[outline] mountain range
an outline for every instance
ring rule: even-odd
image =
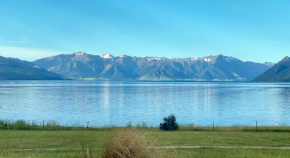
[[[198,58],[177,58],[155,57],[139,57],[123,55],[121,56],[115,57],[109,54],[99,55],[94,55],[78,52],[79,53],[67,54],[63,54],[45,58],[34,61],[35,64],[49,71],[63,76],[67,78],[77,79],[82,78],[90,78],[104,80],[170,80],[197,81],[248,81],[253,79],[264,72],[272,66],[272,63],[263,63],[265,64],[250,62],[245,62],[235,58],[221,55]]]
[[[0,56],[0,80],[57,80],[62,79],[61,75],[50,72],[40,67],[33,63],[17,59],[13,58],[7,58]]]
[[[271,68],[253,80],[254,81],[274,82],[289,82],[290,80],[290,58],[287,56],[281,60],[281,61],[276,64]]]

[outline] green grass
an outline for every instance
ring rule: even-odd
[[[162,152],[166,152],[169,156],[172,152],[174,154],[178,153],[180,157],[197,158],[228,158],[226,157],[233,158],[273,158],[277,157],[282,158],[289,158],[290,151],[280,150],[274,150],[258,149],[260,150],[254,149],[215,149],[206,148],[204,149],[179,149],[175,151],[170,150],[166,149]],[[10,152],[0,153],[0,157],[3,158],[9,157],[13,158],[26,157],[30,157],[51,158],[61,158],[65,157],[78,158],[83,157],[83,153],[78,151],[74,151],[64,150],[62,151],[44,151],[38,152],[40,151],[34,152]],[[102,151],[98,150],[94,150],[93,153],[94,157],[99,157]]]
[[[44,122],[46,124],[31,122],[27,122],[22,120],[12,121],[0,120],[0,157],[53,157],[84,157],[84,154],[88,148],[92,149],[94,157],[100,157],[103,145],[118,132],[126,130],[136,130],[143,133],[148,141],[157,147],[164,146],[203,146],[203,148],[193,149],[157,149],[167,153],[169,157],[173,155],[178,155],[174,157],[195,157],[199,158],[208,157],[215,157],[219,158],[230,157],[264,157],[290,157],[290,150],[272,149],[244,149],[239,147],[245,146],[251,147],[252,146],[281,147],[290,147],[290,126],[259,126],[258,128],[250,126],[232,126],[228,127],[218,126],[214,128],[210,126],[197,126],[193,125],[179,126],[179,131],[175,131],[171,132],[161,131],[156,127],[147,127],[145,123],[132,127],[129,125],[126,127],[94,127],[70,126],[72,127],[61,126],[57,123],[53,121]],[[214,147],[225,146],[238,147],[234,149],[223,149]]]
[[[178,149],[176,152],[180,154],[180,156],[184,157],[193,158],[278,158],[289,158],[290,153],[289,151],[281,150],[277,150],[257,149],[217,149],[209,148],[206,148],[202,149]]]
[[[105,131],[58,131],[22,130],[0,130],[0,157],[83,157],[83,148],[101,148],[105,142],[121,129],[114,129],[116,130]],[[139,129],[139,131],[143,132],[148,140],[156,146],[192,146],[196,145],[201,146],[267,146],[271,147],[290,146],[290,134],[286,132],[275,132],[271,131],[265,132],[251,132],[240,130],[231,130],[224,127],[224,131],[184,131],[166,132],[155,130]],[[262,157],[290,157],[290,150],[262,149],[228,149],[206,148],[199,149],[160,149],[172,156],[172,153],[178,154],[181,157]],[[30,151],[24,151],[18,149],[56,149],[49,151],[36,150]],[[92,150],[95,157],[99,157],[102,149],[95,149],[97,150]]]

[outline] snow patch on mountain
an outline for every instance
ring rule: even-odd
[[[128,57],[125,53],[124,55],[120,55],[119,57],[121,58]]]
[[[76,53],[75,54],[75,55],[80,56],[84,55],[86,54],[82,52],[78,52]]]
[[[157,60],[157,61],[161,60],[161,57],[146,57],[148,61],[150,61]]]
[[[276,64],[273,62],[266,62],[262,64],[269,66],[274,66]]]
[[[208,58],[207,58],[202,59],[206,62],[211,62],[212,60]]]
[[[110,54],[102,54],[104,55],[100,55],[100,57],[107,59],[109,59],[115,57]]]

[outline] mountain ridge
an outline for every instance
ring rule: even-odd
[[[213,81],[217,80],[224,81],[244,81],[251,80],[269,68],[270,66],[263,64],[251,62],[244,62],[236,58],[222,55],[210,56],[195,58],[190,57],[186,58],[147,57],[140,57],[124,55],[115,57],[109,54],[97,55],[88,54],[83,52],[76,52],[78,53],[62,54],[37,60],[34,63],[52,72],[71,78],[95,78],[103,80],[181,80],[204,81]]]
[[[290,58],[287,56],[285,56],[285,57],[271,68],[266,71],[254,79],[253,81],[260,82],[289,82],[290,80]]]
[[[0,56],[0,80],[59,80],[63,78],[59,75],[53,73],[46,70],[31,62],[26,61],[15,58],[8,58]]]

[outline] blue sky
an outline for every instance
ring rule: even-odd
[[[71,53],[80,51],[92,54],[102,54],[109,53],[116,56],[124,54],[135,56],[198,57],[221,54],[235,57],[247,61],[264,62],[268,61],[277,62],[290,53],[290,1],[286,0],[86,0],[82,1],[78,0],[2,0],[0,4],[0,55],[14,57],[31,61],[40,58],[63,53]]]

